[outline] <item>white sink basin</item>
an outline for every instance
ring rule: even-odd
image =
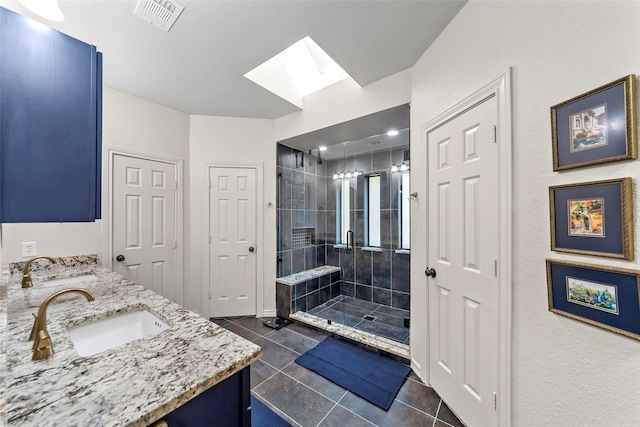
[[[97,276],[90,274],[83,275],[75,276],[65,278],[53,279],[40,282],[44,287],[48,287],[60,285],[76,284],[76,283],[92,281],[97,280]]]
[[[80,356],[90,356],[148,336],[152,336],[170,328],[166,323],[148,311],[143,309],[136,311],[128,312],[94,322],[67,328],[74,346]]]

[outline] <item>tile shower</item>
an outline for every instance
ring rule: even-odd
[[[410,297],[409,250],[399,250],[399,213],[401,173],[391,173],[391,167],[408,160],[408,146],[394,148],[319,162],[316,156],[278,144],[277,153],[278,195],[277,201],[278,229],[277,278],[299,278],[298,282],[287,288],[286,300],[290,298],[290,312],[302,311],[369,332],[377,333],[402,343],[408,343],[408,324]],[[364,173],[350,180],[350,222],[353,233],[353,250],[336,244],[336,205],[339,201],[336,196],[341,180],[334,180],[332,174],[342,170],[357,170]],[[365,181],[370,174],[380,175],[380,247],[370,248],[365,247],[366,236]],[[313,270],[323,266],[340,267],[340,274],[329,278],[314,276]],[[278,306],[283,303],[283,284],[278,284]],[[317,281],[327,286],[313,286]]]

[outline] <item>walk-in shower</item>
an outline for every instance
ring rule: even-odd
[[[409,151],[408,106],[404,105],[367,117],[280,142],[277,149],[278,181],[278,260],[278,314],[306,313],[305,318],[313,317],[316,322],[343,326],[407,345],[409,340],[410,276],[409,179],[410,157]],[[320,145],[328,146],[320,162],[316,154]],[[340,140],[348,133],[345,129],[353,129],[351,141]]]

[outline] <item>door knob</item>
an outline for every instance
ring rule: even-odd
[[[116,257],[116,261],[121,262],[125,260],[125,256],[123,255],[119,255]]]
[[[425,274],[427,277],[431,277],[435,278],[436,277],[436,273],[435,269],[431,268],[431,269],[427,267],[426,271],[425,269]]]
[[[249,252],[254,252],[255,250],[255,248],[253,247],[249,247]]]

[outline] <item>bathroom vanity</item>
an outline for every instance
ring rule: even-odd
[[[164,419],[170,426],[221,425],[250,425],[249,390],[249,365],[262,355],[261,348],[149,290],[97,265],[83,265],[68,267],[54,266],[47,271],[32,272],[34,287],[22,289],[20,285],[21,273],[3,274],[0,288],[0,426],[145,426]],[[154,334],[87,356],[80,356],[69,333],[73,328],[136,311],[147,311],[169,327]],[[96,299],[90,302],[82,295],[75,293],[62,295],[50,304],[47,311],[47,327],[53,346],[54,354],[41,360],[32,361],[32,342],[28,340],[35,314],[45,298],[66,288],[80,288],[90,292]]]

